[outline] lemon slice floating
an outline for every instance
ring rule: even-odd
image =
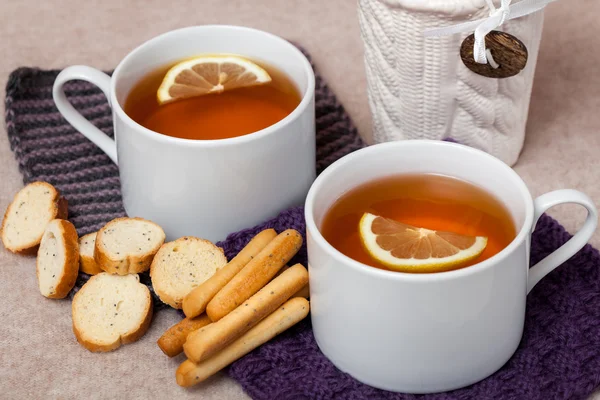
[[[244,87],[265,84],[271,82],[271,78],[265,70],[256,64],[242,57],[231,55],[205,55],[182,61],[171,68],[166,74],[158,90],[157,95],[158,102],[162,104],[181,99],[213,93],[218,93],[228,90]]]
[[[466,236],[450,232],[436,231],[412,226],[366,212],[360,220],[359,229],[361,240],[366,250],[373,258],[391,269],[403,272],[440,272],[455,269],[477,258],[484,250],[487,244],[487,237]]]

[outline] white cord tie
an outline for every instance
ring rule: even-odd
[[[488,17],[479,20],[471,21],[451,26],[438,28],[428,29],[424,31],[424,37],[432,37],[447,36],[459,33],[474,32],[475,39],[474,44],[474,58],[477,63],[484,64],[488,64],[488,58],[491,58],[495,65],[498,65],[486,48],[485,43],[485,37],[492,31],[496,29],[509,20],[519,18],[534,13],[543,9],[550,3],[557,0],[523,0],[515,4],[510,5],[512,0],[501,0],[500,8],[496,9],[492,0],[485,0],[490,9],[490,13]],[[490,61],[490,65],[495,68],[492,64]]]
[[[490,49],[487,49],[486,52],[486,56],[490,66],[494,69],[498,69],[500,66],[495,60],[493,57]]]

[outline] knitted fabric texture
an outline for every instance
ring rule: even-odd
[[[584,399],[600,385],[600,253],[588,245],[570,260],[543,279],[528,296],[525,332],[519,349],[504,367],[486,380],[461,390],[433,395],[417,396],[381,391],[362,384],[335,368],[316,347],[309,318],[234,363],[227,371],[254,399],[418,399]],[[94,231],[111,219],[124,214],[121,201],[117,169],[104,154],[77,132],[58,114],[51,97],[51,87],[57,72],[23,68],[14,72],[9,79],[6,102],[6,121],[11,144],[26,182],[45,180],[57,186],[69,200],[71,218],[81,234]],[[317,75],[316,105],[318,170],[322,170],[333,161],[363,145],[348,116],[321,78]],[[95,87],[85,83],[75,82],[67,85],[67,95],[80,111],[107,134],[112,135],[110,111],[105,99]],[[229,235],[225,241],[218,243],[230,259],[260,230],[270,227],[280,231],[293,227],[304,235],[305,227],[302,208],[292,208],[259,226]],[[557,222],[547,216],[542,216],[532,237],[531,259],[535,263],[565,242],[570,236]],[[306,263],[306,250],[304,246],[292,262]],[[83,273],[77,283],[78,288],[88,279]],[[149,285],[147,274],[142,274],[142,280]],[[490,347],[494,344],[494,338],[490,336]],[[155,297],[155,304],[161,304]]]
[[[493,79],[478,75],[465,67],[459,55],[461,43],[472,32],[456,35],[428,38],[423,35],[424,30],[448,26],[487,17],[489,10],[484,0],[447,0],[425,1],[403,0],[359,0],[358,14],[365,51],[365,66],[370,107],[373,117],[373,128],[375,143],[403,139],[441,139],[451,136],[461,143],[484,150],[511,165],[516,162],[523,145],[533,80],[543,25],[543,11],[505,22],[500,29],[517,37],[526,44],[529,56],[526,68],[513,78]]]
[[[100,149],[72,127],[57,110],[52,99],[52,86],[59,71],[21,68],[14,71],[8,79],[5,104],[5,120],[11,148],[14,152],[25,183],[42,180],[55,185],[69,202],[69,219],[75,226],[80,236],[97,230],[114,218],[125,216],[121,195],[118,168]],[[315,100],[317,173],[342,156],[365,145],[348,115],[326,83],[315,69]],[[65,84],[65,92],[69,100],[80,113],[109,136],[113,138],[113,129],[111,111],[106,98],[96,86],[82,81],[73,81]],[[165,306],[154,293],[148,273],[144,273],[139,275],[142,283],[148,285],[154,298],[154,305],[159,308]],[[71,296],[90,278],[87,274],[80,273]]]
[[[457,399],[463,400],[502,399],[529,400],[586,399],[600,384],[600,252],[588,245],[575,256],[544,278],[528,296],[524,336],[517,351],[504,367],[488,378],[469,387],[451,392],[427,395],[407,395],[378,390],[363,384],[337,369],[319,350],[312,333],[310,321],[306,320],[233,364],[229,369],[229,375],[240,382],[249,395],[256,399],[356,399],[392,399],[397,400],[420,399],[442,400]],[[282,213],[276,218],[262,225],[230,235],[222,244],[228,257],[235,255],[257,232],[269,227],[280,231],[289,227],[305,233],[303,208],[295,208]],[[568,240],[570,236],[561,225],[545,214],[540,218],[531,242],[531,263],[536,263]],[[292,262],[306,263],[306,250],[304,246]],[[494,345],[495,337],[490,337],[490,346]]]

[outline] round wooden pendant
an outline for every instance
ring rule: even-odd
[[[486,47],[491,53],[494,61],[497,68],[494,68],[490,63],[482,64],[475,62],[473,52],[475,38],[473,34],[469,36],[463,41],[460,52],[461,58],[466,67],[472,71],[480,75],[492,78],[505,78],[514,76],[524,69],[527,63],[528,53],[526,46],[520,40],[513,36],[504,32],[496,31],[492,31],[485,37]]]

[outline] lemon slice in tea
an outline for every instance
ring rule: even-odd
[[[271,82],[271,77],[263,68],[245,58],[233,55],[205,55],[182,61],[172,67],[166,74],[157,92],[157,101],[161,104],[181,99],[213,93],[219,93],[227,90],[264,84]]]
[[[422,273],[439,272],[456,269],[478,257],[484,250],[487,244],[487,237],[462,235],[455,233],[431,230],[412,226],[366,212],[360,220],[359,227],[360,238],[366,250],[374,259],[390,268],[397,271]]]

